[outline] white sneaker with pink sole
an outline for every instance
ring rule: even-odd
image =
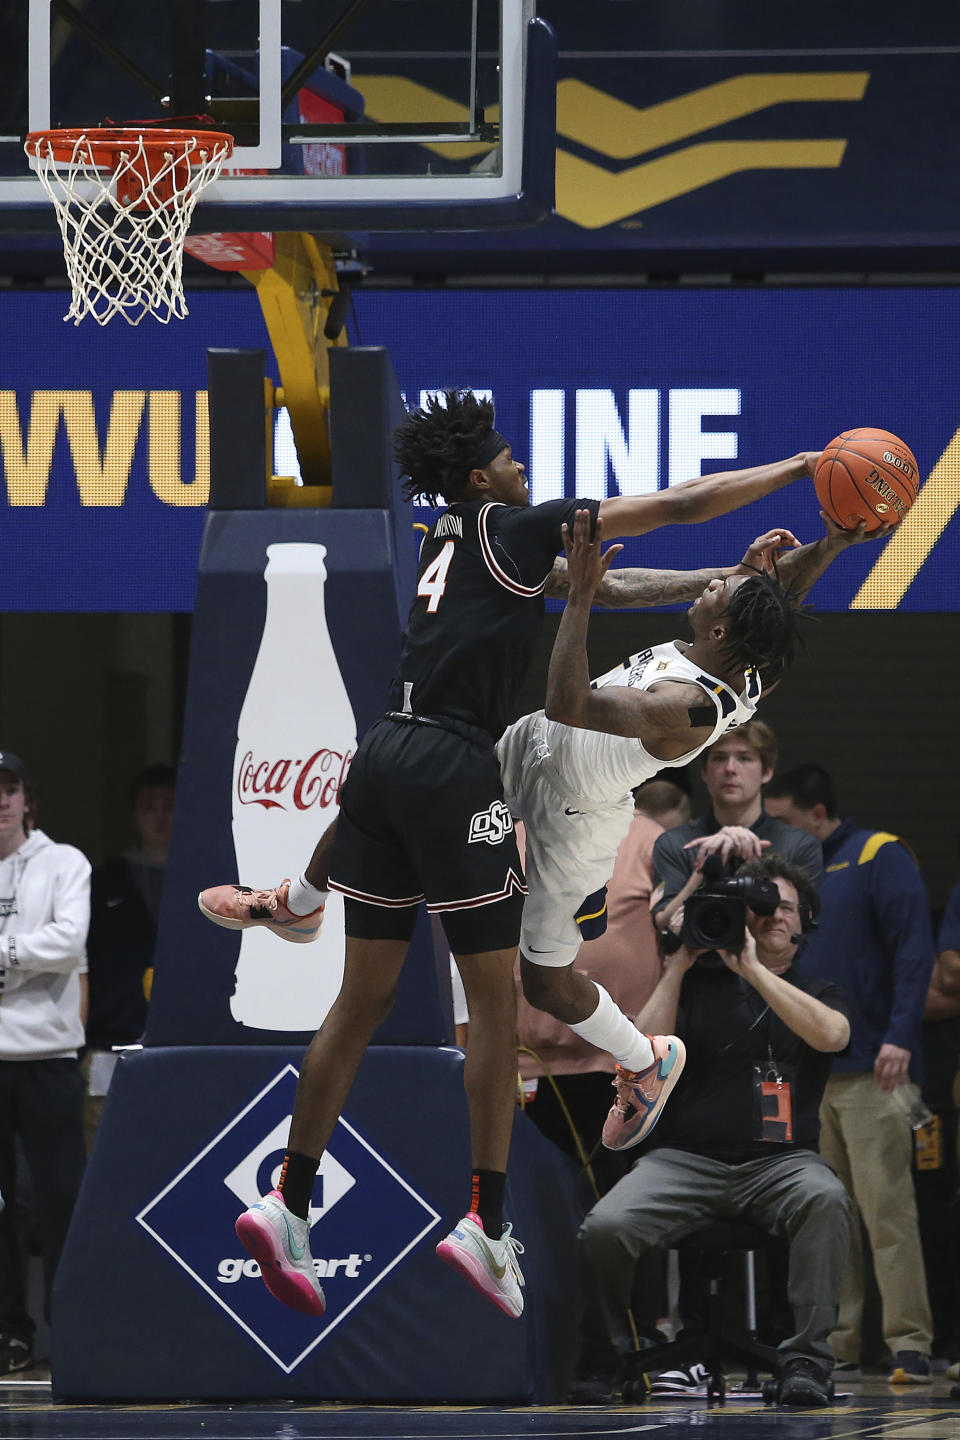
[[[319,1316],[325,1312],[325,1296],[317,1277],[309,1246],[310,1221],[290,1213],[281,1193],[275,1189],[242,1214],[236,1222],[236,1232],[243,1245],[259,1264],[263,1281],[272,1295],[288,1307],[305,1314]]]
[[[508,1224],[497,1241],[488,1237],[478,1216],[473,1211],[464,1217],[437,1247],[436,1252],[440,1258],[466,1278],[470,1284],[508,1316],[518,1318],[523,1312],[522,1288],[525,1282],[516,1257],[523,1252],[523,1246],[512,1234],[512,1226]]]

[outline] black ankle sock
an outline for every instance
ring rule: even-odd
[[[493,1239],[500,1239],[503,1229],[502,1212],[506,1177],[505,1173],[483,1169],[473,1171],[471,1210],[478,1214],[486,1235]]]
[[[303,1219],[308,1219],[310,1201],[320,1160],[291,1150],[286,1152],[278,1186],[288,1210]]]

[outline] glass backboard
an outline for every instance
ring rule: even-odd
[[[535,16],[535,0],[147,0],[123,7],[107,0],[28,0],[25,14],[9,27],[9,42],[27,80],[0,95],[0,230],[51,229],[54,220],[21,147],[25,133],[40,130],[151,122],[172,127],[178,117],[204,116],[233,136],[235,149],[228,170],[206,191],[193,219],[191,231],[464,228],[534,222],[552,209],[555,92],[553,31]]]

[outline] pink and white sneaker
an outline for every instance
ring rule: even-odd
[[[298,916],[287,908],[290,880],[285,878],[275,889],[257,890],[238,884],[213,887],[201,891],[198,897],[198,907],[207,918],[221,927],[233,930],[240,930],[256,926],[264,926],[285,940],[295,943],[307,943],[313,941],[319,933],[323,922],[324,904],[306,916]]]
[[[508,1224],[499,1240],[493,1240],[486,1235],[478,1215],[472,1211],[462,1219],[435,1249],[439,1258],[463,1275],[473,1287],[511,1318],[518,1318],[523,1310],[522,1288],[525,1282],[516,1258],[525,1248],[512,1234],[512,1226]]]
[[[325,1296],[317,1277],[309,1246],[310,1222],[288,1211],[281,1193],[275,1189],[242,1214],[236,1222],[236,1233],[246,1249],[258,1262],[265,1285],[274,1297],[290,1308],[309,1315],[320,1316],[325,1312]]]
[[[613,1150],[629,1149],[646,1139],[658,1121],[663,1108],[684,1068],[686,1053],[683,1042],[674,1036],[649,1036],[655,1058],[653,1064],[639,1072],[631,1072],[618,1064],[613,1083],[617,1093],[603,1128],[602,1141],[604,1147]]]

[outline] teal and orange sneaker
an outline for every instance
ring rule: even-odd
[[[507,1224],[498,1240],[488,1238],[477,1213],[471,1212],[466,1215],[436,1248],[436,1255],[467,1279],[469,1283],[503,1312],[512,1318],[518,1318],[523,1310],[522,1288],[525,1282],[516,1258],[525,1248],[512,1236],[512,1226]]]
[[[602,1142],[605,1148],[618,1151],[630,1148],[645,1140],[658,1121],[663,1108],[684,1068],[686,1054],[684,1044],[676,1036],[649,1036],[655,1058],[653,1064],[639,1072],[631,1072],[618,1064],[613,1083],[616,1090],[616,1098],[603,1127]]]
[[[274,1297],[290,1308],[309,1315],[320,1316],[325,1312],[325,1297],[317,1276],[309,1245],[310,1221],[290,1213],[280,1191],[273,1190],[238,1217],[235,1228],[238,1238],[259,1265],[265,1285]]]
[[[259,890],[237,884],[212,887],[201,891],[198,897],[198,907],[205,917],[223,928],[240,930],[256,926],[264,926],[283,939],[295,943],[309,943],[318,936],[323,922],[324,905],[304,917],[294,914],[287,906],[290,881],[286,879],[273,889]]]

